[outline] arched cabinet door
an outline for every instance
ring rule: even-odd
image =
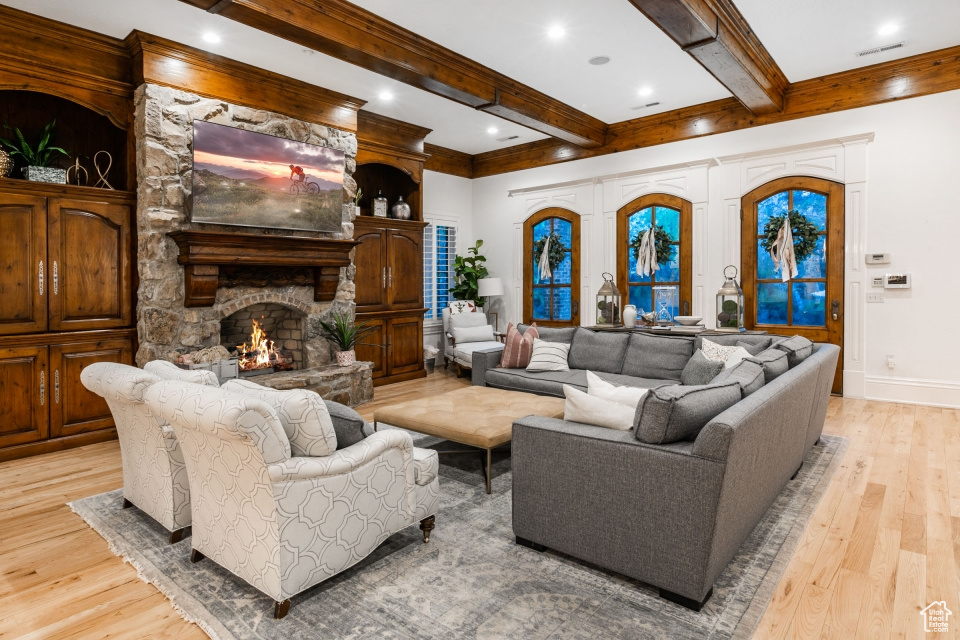
[[[355,302],[358,313],[383,310],[387,308],[387,231],[378,228],[368,229],[358,224],[354,240],[359,243],[355,250],[354,263],[356,267],[355,286],[356,292]]]
[[[388,303],[392,309],[420,309],[423,303],[423,267],[422,228],[415,231],[392,229],[389,230],[388,257]]]
[[[0,335],[7,335],[45,331],[47,327],[47,293],[45,284],[47,227],[46,218],[46,201],[45,197],[22,195],[0,192],[0,237],[5,244],[0,256]]]
[[[59,331],[124,327],[131,325],[131,276],[130,253],[131,231],[130,210],[129,206],[92,201],[50,198],[48,202],[48,249],[47,286],[50,330]]]

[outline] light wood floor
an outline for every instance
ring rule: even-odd
[[[813,518],[754,637],[759,638],[925,638],[920,610],[935,600],[944,600],[955,614],[948,638],[960,637],[960,455],[960,411],[856,400],[832,399],[824,432],[851,438],[845,460]],[[121,487],[120,451],[116,441],[0,464],[0,638],[205,638],[197,627],[182,620],[155,588],[138,580],[135,570],[110,552],[106,543],[64,504],[68,501]],[[377,406],[468,385],[469,381],[441,371],[427,378],[376,389],[375,400],[359,409],[367,419]]]

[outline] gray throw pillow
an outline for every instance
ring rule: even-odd
[[[603,331],[593,331],[577,327],[568,357],[569,368],[610,373],[620,373],[630,335],[626,333]]]
[[[701,385],[707,384],[714,380],[724,369],[724,362],[708,359],[701,350],[697,350],[689,360],[681,373],[681,384],[686,386]]]
[[[694,386],[673,385],[650,390],[641,401],[637,408],[635,423],[635,436],[639,441],[650,444],[664,444],[686,440],[693,440],[707,423],[721,413],[741,400],[741,391],[739,383],[732,381],[726,384]]]
[[[740,385],[743,398],[748,396],[763,387],[765,383],[765,376],[763,368],[761,364],[755,361],[749,360],[742,360],[740,363],[728,369],[721,371],[711,382],[711,384],[720,384],[735,381]]]
[[[338,451],[363,440],[368,435],[365,421],[355,410],[345,405],[336,402],[324,400],[336,433]]]
[[[625,375],[651,379],[680,381],[683,370],[694,353],[694,340],[688,337],[673,337],[650,335],[637,332],[631,334],[621,373]]]
[[[790,369],[803,361],[813,353],[813,344],[808,338],[796,335],[776,344],[775,348],[780,350],[786,352]]]
[[[770,384],[770,382],[789,370],[789,364],[786,352],[780,350],[775,348],[771,348],[749,359],[760,364],[764,371],[765,382]]]
[[[540,327],[538,324],[537,329],[540,339],[549,342],[555,342],[567,344],[572,344],[577,328],[573,327],[565,328]],[[516,327],[522,336],[530,325],[521,324]]]

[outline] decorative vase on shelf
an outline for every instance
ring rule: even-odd
[[[383,196],[382,191],[378,190],[378,194],[373,200],[373,205],[372,209],[374,217],[387,217],[388,213],[388,202],[387,198]]]
[[[14,163],[11,157],[6,151],[0,150],[0,178],[8,178],[12,172],[14,165]]]
[[[342,367],[353,365],[356,361],[356,357],[355,350],[352,349],[348,351],[340,351],[336,352],[337,364]]]
[[[625,328],[633,328],[636,326],[637,314],[637,309],[635,305],[631,304],[628,304],[624,306],[622,313],[622,319]]]
[[[66,170],[53,167],[28,166],[23,169],[23,176],[29,181],[60,184],[67,184],[66,175]]]
[[[412,217],[412,212],[409,204],[404,201],[402,194],[396,203],[391,208],[391,217],[400,220],[408,220]]]

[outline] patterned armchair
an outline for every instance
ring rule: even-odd
[[[439,502],[438,462],[436,452],[413,448],[410,434],[397,430],[382,431],[323,457],[291,457],[290,443],[276,412],[267,402],[222,390],[174,381],[162,381],[148,388],[144,398],[151,410],[171,424],[182,447],[192,492],[193,531],[191,560],[212,559],[276,601],[274,616],[281,619],[289,609],[291,597],[359,562],[391,535],[419,521],[427,543]]]
[[[171,428],[159,421],[143,401],[144,390],[160,380],[157,376],[143,370],[122,364],[102,362],[90,365],[81,372],[81,382],[87,389],[105,398],[114,418],[121,450],[123,481],[124,507],[136,506],[171,532],[170,543],[178,542],[191,522],[190,494],[186,470],[176,436]]]

